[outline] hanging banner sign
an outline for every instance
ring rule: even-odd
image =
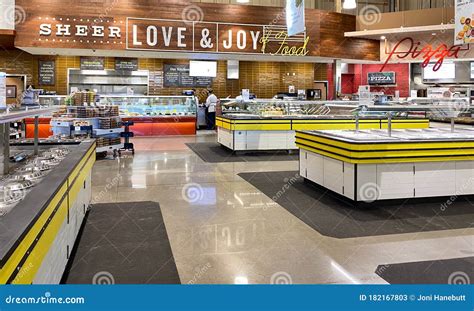
[[[297,34],[305,32],[305,9],[304,0],[286,0],[286,18],[287,30],[288,36],[293,36]]]
[[[456,0],[455,9],[455,45],[461,45],[474,43],[474,0]]]

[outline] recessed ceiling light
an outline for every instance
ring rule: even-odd
[[[381,36],[380,38],[381,40],[385,40],[386,38],[386,36]]]
[[[432,33],[432,36],[436,36],[438,34],[436,33]]]
[[[249,0],[237,0],[237,3],[248,3],[251,1]]]

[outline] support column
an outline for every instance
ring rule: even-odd
[[[342,93],[341,92],[342,78],[342,61],[339,59],[335,59],[332,65],[333,83],[333,89],[334,99],[337,99],[338,94]]]
[[[335,12],[340,13],[342,13],[342,0],[336,0],[334,1],[335,5]]]
[[[9,144],[10,134],[10,126],[9,122],[4,124],[0,124],[0,147],[3,151],[1,165],[1,171],[4,175],[8,175],[9,173],[9,166],[10,148]]]

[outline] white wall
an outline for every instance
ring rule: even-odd
[[[0,0],[0,29],[5,30],[14,30],[15,28],[15,0]]]

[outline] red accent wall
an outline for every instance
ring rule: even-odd
[[[368,72],[376,72],[380,71],[381,65],[379,64],[356,64],[354,67],[354,74],[342,74],[342,94],[352,94],[357,93],[360,85],[368,85]],[[400,90],[400,97],[409,97],[410,93],[410,87],[409,64],[388,64],[383,71],[392,71],[396,73],[397,87],[379,87],[371,86],[371,91],[376,92],[383,92],[389,95],[394,95],[396,90]],[[330,65],[328,65],[328,78],[330,91],[332,89],[332,69]]]

